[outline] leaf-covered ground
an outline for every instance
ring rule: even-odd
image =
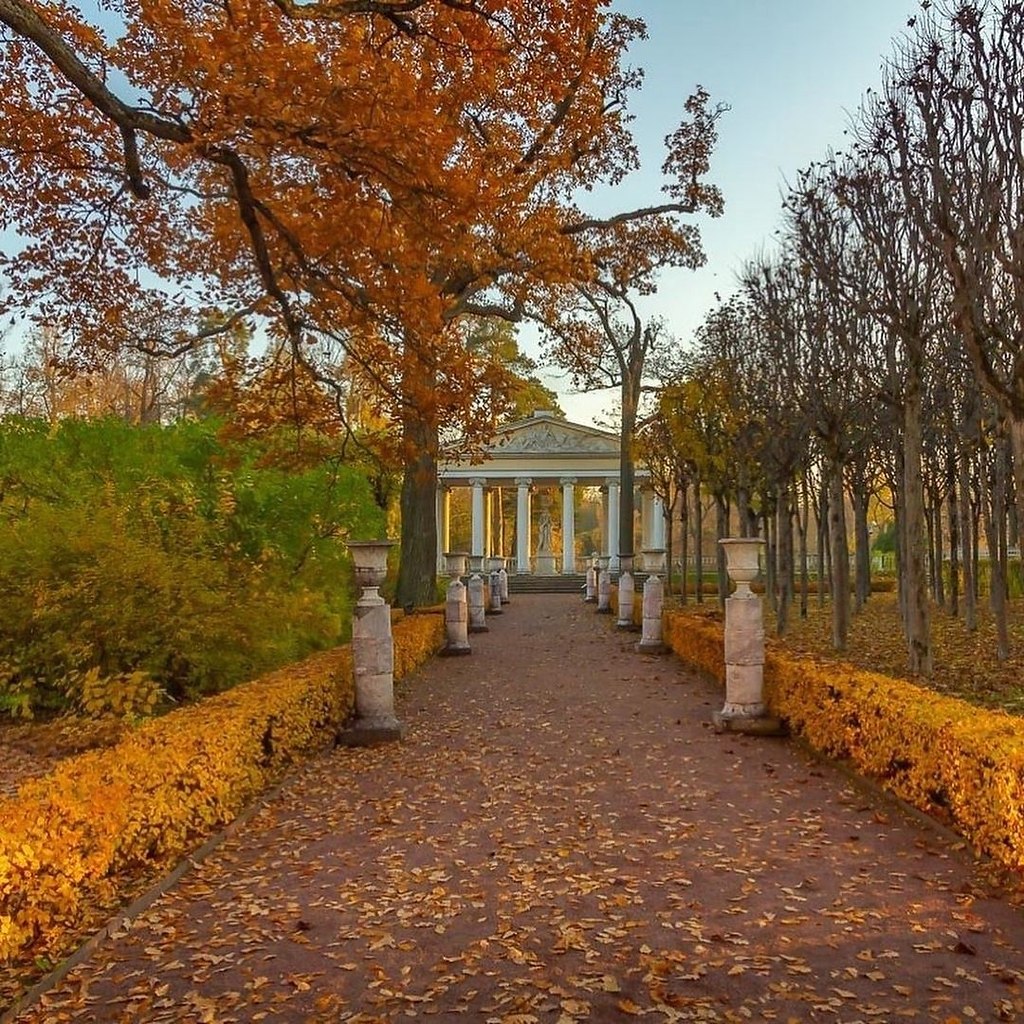
[[[931,681],[915,680],[924,685],[982,706],[1002,708],[1013,713],[1024,714],[1024,601],[1017,600],[1010,603],[1011,658],[1002,664],[997,661],[994,623],[984,607],[979,608],[979,625],[976,632],[968,632],[961,619],[954,619],[942,608],[932,607],[932,631],[935,654],[935,672]],[[847,651],[840,657],[860,667],[908,679],[906,648],[904,644],[896,595],[876,593],[852,620]],[[782,643],[787,651],[825,659],[839,658],[831,646],[831,605],[820,607],[812,594],[806,620],[801,620],[798,607],[791,615],[789,632],[783,641],[772,640],[775,624],[770,612],[766,607],[766,629],[770,642]]]
[[[95,721],[71,716],[65,716],[49,721],[5,722],[0,719],[0,797],[15,795],[21,783],[48,774],[60,760],[88,750],[111,745],[122,735],[125,726],[116,719],[110,718]]]
[[[402,744],[366,751],[337,750],[309,764],[212,856],[19,1019],[24,1024],[82,1022],[391,1022],[409,1019],[461,1019],[512,1024],[568,1024],[575,1021],[1011,1021],[1024,1020],[1024,918],[1010,903],[979,887],[974,866],[955,842],[901,816],[785,741],[713,735],[709,719],[723,695],[669,659],[637,656],[633,636],[620,634],[574,596],[519,597],[464,659],[436,660],[414,676],[398,707],[409,733]]]

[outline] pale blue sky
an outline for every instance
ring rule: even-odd
[[[646,68],[645,88],[632,102],[644,168],[613,194],[601,196],[602,205],[622,209],[658,201],[664,136],[678,124],[683,104],[697,82],[707,87],[714,99],[732,106],[722,119],[710,177],[723,191],[726,211],[718,220],[700,219],[708,263],[701,271],[666,273],[658,293],[643,308],[664,318],[671,332],[684,342],[712,306],[716,290],[725,295],[735,289],[735,275],[743,262],[771,243],[780,219],[780,190],[798,169],[844,145],[844,129],[867,88],[880,84],[882,64],[917,7],[917,0],[618,0],[616,8],[646,20],[650,38],[634,47],[633,62]],[[611,406],[612,395],[563,396],[562,403],[569,418],[585,423]],[[549,379],[548,383],[563,392],[566,382]]]

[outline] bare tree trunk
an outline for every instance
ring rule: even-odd
[[[824,608],[827,585],[826,580],[831,580],[831,547],[829,541],[829,484],[827,479],[822,479],[820,491],[820,499],[817,506],[818,552],[817,580],[818,584],[818,608]]]
[[[948,610],[951,616],[955,618],[959,616],[960,571],[959,560],[959,538],[955,463],[952,455],[947,459],[946,476],[947,493],[946,497],[950,547],[950,578]]]
[[[774,517],[766,511],[763,515],[763,530],[766,543],[765,577],[765,584],[766,594],[772,611],[777,613],[778,606],[776,588],[776,583],[778,534]],[[765,500],[765,508],[769,508],[769,502]]]
[[[832,624],[833,648],[843,652],[846,648],[850,619],[849,547],[848,549],[842,470],[840,464],[834,464],[831,471],[828,519],[830,537],[831,559]]]
[[[704,603],[703,548],[703,512],[701,488],[699,477],[694,484],[694,559],[696,572],[695,577],[695,597],[698,604]]]
[[[976,521],[971,513],[970,502],[970,456],[965,447],[959,456],[959,526],[962,554],[964,581],[964,622],[968,630],[972,632],[977,631],[977,548],[974,540],[975,536]]]
[[[1006,585],[1005,562],[1000,549],[999,524],[1005,516],[1005,480],[999,448],[995,447],[983,461],[989,463],[988,472],[983,473],[984,482],[989,484],[987,499],[982,497],[982,516],[989,553],[989,598],[990,610],[996,626],[997,657],[1000,662],[1006,661],[1009,656],[1009,639],[1006,609]]]
[[[907,378],[905,387],[903,453],[903,507],[906,518],[903,569],[906,576],[906,606],[905,629],[909,658],[909,668],[912,673],[930,677],[934,671],[931,642],[929,598],[924,563],[924,494],[922,476],[922,399],[919,360],[908,358]]]
[[[851,490],[851,495],[854,518],[855,556],[854,611],[859,613],[870,596],[870,535],[868,529],[868,495],[859,482]]]
[[[809,569],[808,546],[807,542],[810,516],[809,502],[809,490],[806,469],[802,476],[801,510],[797,516],[799,535],[799,551],[801,578],[801,591],[800,612],[802,620],[808,617],[809,588]]]
[[[729,536],[729,507],[726,499],[723,495],[715,494],[716,518],[716,540],[720,540]],[[717,553],[717,585],[719,605],[724,608],[724,603],[728,593],[728,578],[726,568],[726,562],[724,549],[721,544],[716,543]]]
[[[930,500],[925,506],[924,512],[926,533],[928,576],[931,592],[931,598],[936,600],[936,570],[935,547],[935,506]]]
[[[776,607],[776,631],[778,636],[783,636],[787,630],[789,615],[793,594],[793,580],[792,483],[787,483],[781,489],[778,497],[776,513],[777,519],[776,533],[777,539],[777,560],[776,583],[777,594]]]
[[[681,604],[686,605],[688,601],[689,543],[689,511],[690,489],[688,483],[681,487],[681,529],[680,542],[681,546],[680,557],[681,569],[680,592]]]
[[[1013,416],[1009,420],[1009,431],[1011,446],[1012,470],[1012,477],[1014,489],[1014,503],[1018,551],[1018,556],[1022,570],[1024,570],[1024,540],[1021,536],[1024,531],[1024,419]]]

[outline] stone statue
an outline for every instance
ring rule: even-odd
[[[551,554],[552,527],[550,513],[546,510],[541,513],[539,521],[539,539],[537,551],[538,555]]]

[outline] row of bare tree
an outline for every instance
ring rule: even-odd
[[[835,647],[844,648],[851,607],[845,493],[854,513],[856,607],[869,593],[869,509],[873,497],[890,502],[896,521],[900,604],[911,671],[931,673],[930,598],[976,627],[980,546],[989,549],[989,604],[996,623],[1000,659],[1010,653],[1006,611],[1008,560],[1024,510],[1024,89],[1024,3],[926,4],[888,63],[880,91],[869,92],[852,124],[852,146],[801,171],[785,198],[780,250],[751,260],[743,271],[741,292],[709,316],[651,426],[647,448],[660,449],[684,489],[702,485],[714,494],[719,516],[734,501],[744,534],[762,523],[771,546],[772,580],[782,629],[793,593],[794,529],[800,560],[806,565],[808,508],[815,507],[830,564]]]

